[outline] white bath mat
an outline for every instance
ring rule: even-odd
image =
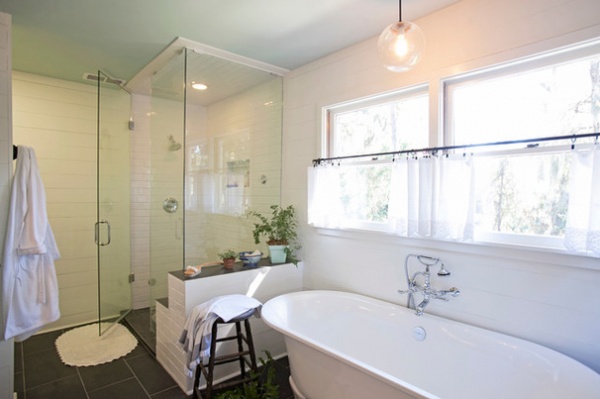
[[[137,346],[137,339],[129,332],[127,328],[119,324],[114,325],[106,332],[99,336],[99,325],[96,323],[67,331],[57,338],[55,344],[61,359],[66,365],[75,366],[92,366],[113,361],[131,352]],[[103,330],[107,329],[108,325],[113,323],[103,323]]]

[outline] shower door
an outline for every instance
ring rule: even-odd
[[[113,324],[103,322],[114,322],[119,320],[130,311],[132,302],[131,295],[130,277],[131,271],[130,254],[130,135],[128,123],[131,113],[130,94],[119,86],[101,81],[109,82],[111,78],[99,71],[97,117],[97,221],[95,227],[95,235],[97,248],[98,274],[98,309],[101,335]]]

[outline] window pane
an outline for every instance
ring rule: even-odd
[[[331,118],[330,123],[332,148],[330,156],[338,156],[375,153],[427,147],[428,143],[428,94],[419,94],[393,101],[369,106],[358,107],[348,110],[330,110]]]
[[[391,174],[391,167],[389,163],[384,164],[366,165],[353,165],[341,168],[340,179],[341,202],[343,206],[343,213],[349,221],[360,222],[387,222],[388,215],[389,190]]]
[[[429,105],[427,88],[422,87],[390,95],[376,97],[328,109],[330,150],[328,156],[334,157],[352,155],[369,154],[427,147],[429,139]],[[384,159],[377,163],[365,163],[363,159],[356,163],[345,161],[340,169],[340,193],[346,225],[369,229],[388,222],[389,192],[391,173],[391,156],[388,161]]]
[[[510,73],[511,69],[507,67],[503,75],[488,79],[473,79],[472,81],[447,85],[447,92],[451,114],[449,120],[454,144],[465,144],[522,139],[596,132],[600,129],[600,55],[593,58],[588,58],[519,73]]]
[[[484,232],[495,232],[550,236],[564,236],[568,203],[568,181],[570,162],[570,153],[561,153],[527,154],[506,156],[478,157],[476,166],[477,176],[476,228]]]

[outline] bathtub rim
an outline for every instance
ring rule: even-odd
[[[300,296],[308,293],[315,294],[333,294],[337,296],[358,298],[378,302],[378,304],[387,306],[396,310],[397,308],[402,306],[364,295],[350,292],[331,290],[305,290],[284,294],[267,301],[263,306],[261,313],[261,317],[266,324],[275,330],[283,334],[286,339],[291,338],[325,355],[330,356],[359,371],[364,372],[386,384],[398,389],[406,390],[410,393],[419,395],[424,398],[429,399],[440,399],[439,397],[404,380],[398,378],[386,372],[369,365],[353,357],[346,355],[339,351],[329,347],[324,347],[309,337],[303,334],[289,334],[289,330],[285,330],[281,327],[268,321],[264,316],[270,312],[268,303],[276,300],[281,297]]]
[[[300,334],[295,331],[287,330],[272,321],[268,320],[272,305],[286,298],[307,295],[315,296],[322,295],[332,295],[336,297],[342,297],[373,303],[378,306],[408,313],[414,313],[414,311],[404,306],[362,294],[345,291],[321,289],[315,290],[311,289],[283,294],[266,302],[263,307],[263,314],[265,323],[288,338],[296,340],[324,354],[332,357],[355,369],[365,372],[386,384],[394,386],[399,389],[407,388],[413,392],[426,398],[439,399],[439,397],[406,381],[389,374],[384,371],[369,365],[351,356],[345,354],[328,346],[324,346],[316,340],[312,339],[304,334]],[[600,379],[600,374],[588,366],[569,356],[559,351],[531,341],[511,335],[464,322],[454,320],[431,314],[426,313],[419,317],[420,320],[430,319],[434,322],[438,321],[460,327],[465,326],[475,332],[479,331],[505,337],[519,344],[529,348],[533,348],[554,357],[558,356],[567,363],[567,367],[573,365],[580,367],[577,371],[584,371],[588,374],[585,378]]]

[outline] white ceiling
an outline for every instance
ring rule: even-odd
[[[348,46],[378,35],[386,26],[398,20],[398,2],[394,0],[121,0],[0,0],[0,11],[13,15],[13,69],[26,72],[75,81],[82,81],[83,74],[101,69],[118,78],[129,80],[178,36],[290,70]],[[460,0],[404,0],[402,7],[403,20],[413,20],[443,8]]]

